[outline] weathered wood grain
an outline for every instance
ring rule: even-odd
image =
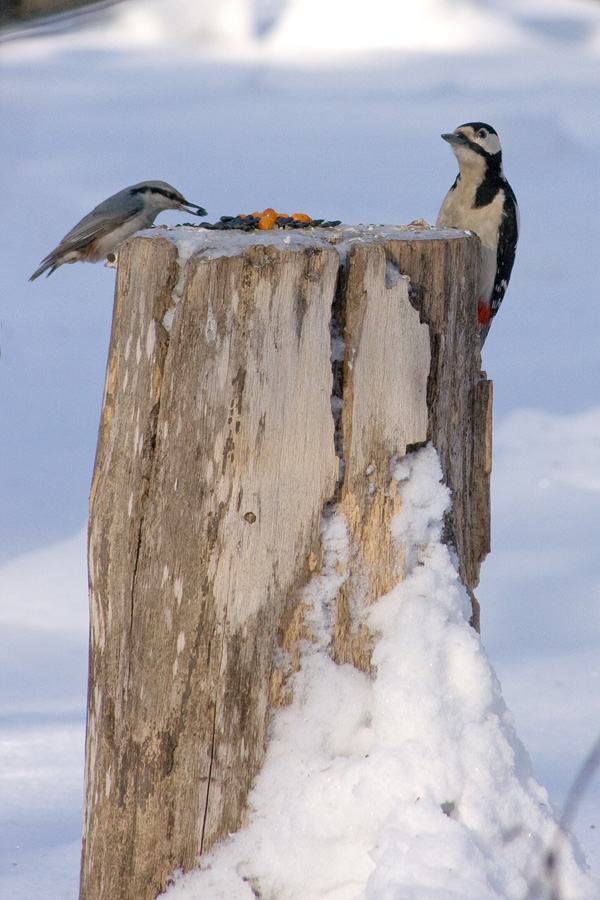
[[[409,282],[386,257],[384,244],[354,244],[347,257],[344,299],[344,330],[345,352],[342,393],[341,440],[345,469],[341,492],[341,501],[348,525],[350,552],[348,576],[338,598],[333,656],[339,661],[350,662],[368,672],[370,665],[371,637],[360,621],[360,608],[390,590],[402,575],[398,548],[393,544],[390,529],[392,519],[399,509],[399,499],[391,472],[393,457],[405,455],[407,446],[427,441],[427,384],[430,368],[429,328],[419,322],[419,314],[409,302]]]
[[[473,592],[489,542],[489,475],[491,467],[491,385],[479,371],[475,300],[479,258],[477,238],[411,228],[378,234],[358,227],[284,238],[198,233],[196,253],[182,263],[176,245],[158,234],[135,237],[121,249],[105,393],[90,504],[89,555],[91,620],[85,810],[81,900],[151,900],[174,869],[192,867],[197,856],[243,822],[246,795],[264,755],[269,704],[287,702],[286,674],[299,664],[301,641],[309,637],[298,588],[320,568],[319,521],[325,504],[335,497],[345,513],[351,547],[348,575],[338,597],[331,655],[369,672],[372,638],[362,622],[363,608],[402,577],[402,548],[393,544],[389,526],[400,505],[392,472],[394,459],[432,439],[454,500],[445,535],[456,548],[461,575],[473,598],[473,624],[478,627],[478,607]],[[345,343],[344,363],[330,361],[330,319],[333,311],[336,333]],[[341,409],[336,440],[330,402],[333,382]],[[278,648],[286,653],[285,665],[277,666]]]
[[[329,320],[338,267],[338,253],[325,246],[283,252],[272,247],[251,247],[242,256],[192,257],[186,266],[184,295],[175,310],[170,338],[161,324],[169,303],[162,284],[173,284],[172,247],[151,240],[142,248],[137,241],[122,252],[103,421],[92,502],[90,544],[92,626],[82,898],[153,898],[174,868],[193,866],[196,855],[240,824],[245,796],[264,754],[270,678],[278,629],[289,597],[305,576],[313,550],[318,552],[319,521],[324,502],[333,492],[339,468],[333,445]],[[162,273],[158,292],[151,279]]]
[[[476,463],[483,442],[491,448],[491,388],[480,371],[479,343],[476,337],[476,289],[479,267],[476,237],[456,235],[450,240],[386,241],[385,248],[388,256],[411,281],[410,298],[424,321],[429,325],[432,363],[427,389],[428,435],[440,455],[445,482],[452,490],[453,507],[447,518],[445,539],[456,548],[461,577],[471,592],[474,608],[473,624],[477,624],[478,608],[472,592],[479,582],[480,565],[490,546],[489,493],[489,477],[482,479],[476,476],[486,468]],[[491,470],[491,456],[487,456],[488,475]]]

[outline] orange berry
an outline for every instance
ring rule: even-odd
[[[277,215],[276,211],[272,208],[268,208],[263,211],[262,216],[272,218],[274,222],[275,221],[277,217]]]
[[[270,230],[274,228],[275,220],[270,216],[265,216],[263,215],[260,219],[258,223],[258,229],[263,230]]]
[[[312,221],[311,217],[306,214],[300,213],[296,213],[291,216],[293,220],[305,223],[309,223]]]

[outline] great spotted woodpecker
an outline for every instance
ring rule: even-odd
[[[481,240],[481,272],[478,301],[478,330],[482,347],[487,336],[492,319],[498,310],[508,285],[514,262],[519,232],[519,211],[515,195],[503,174],[501,145],[496,130],[485,123],[475,122],[459,126],[453,133],[440,135],[450,144],[459,164],[459,174],[443,201],[436,223],[436,227],[451,227],[476,233]]]

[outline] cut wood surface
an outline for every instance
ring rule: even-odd
[[[301,234],[244,235],[187,229],[147,231],[125,243],[120,254],[105,392],[90,504],[89,556],[91,618],[85,812],[80,900],[150,900],[163,888],[172,870],[193,867],[196,857],[243,823],[247,792],[264,756],[270,703],[286,702],[286,677],[299,661],[301,641],[308,637],[298,590],[320,566],[319,524],[326,504],[340,502],[348,524],[351,553],[348,577],[338,599],[332,656],[369,670],[372,639],[360,619],[360,610],[402,577],[402,549],[392,545],[389,524],[400,506],[393,477],[394,459],[433,439],[455,502],[447,524],[448,539],[455,544],[463,580],[472,593],[489,540],[490,383],[481,378],[475,333],[478,242],[473,236],[408,227],[377,229],[347,227]],[[331,316],[345,343],[345,357],[332,378]],[[342,408],[336,442],[331,407],[332,384]],[[288,662],[278,666],[283,647]]]

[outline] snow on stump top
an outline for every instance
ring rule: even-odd
[[[321,517],[334,503],[348,530],[347,571],[331,609],[330,657],[371,673],[373,641],[365,610],[404,576],[406,546],[392,536],[391,523],[402,505],[394,471],[407,452],[432,441],[454,502],[445,519],[444,539],[454,547],[477,627],[478,609],[473,593],[489,543],[489,489],[491,430],[491,383],[482,377],[475,331],[479,254],[476,236],[415,226],[360,226],[247,234],[182,227],[152,229],[125,242],[120,253],[111,341],[90,506],[89,547],[91,623],[85,808],[80,900],[149,900],[164,888],[170,872],[192,867],[197,857],[242,824],[248,790],[264,758],[270,707],[291,702],[291,676],[298,667],[303,644],[315,632],[301,588],[326,565],[320,539]]]

